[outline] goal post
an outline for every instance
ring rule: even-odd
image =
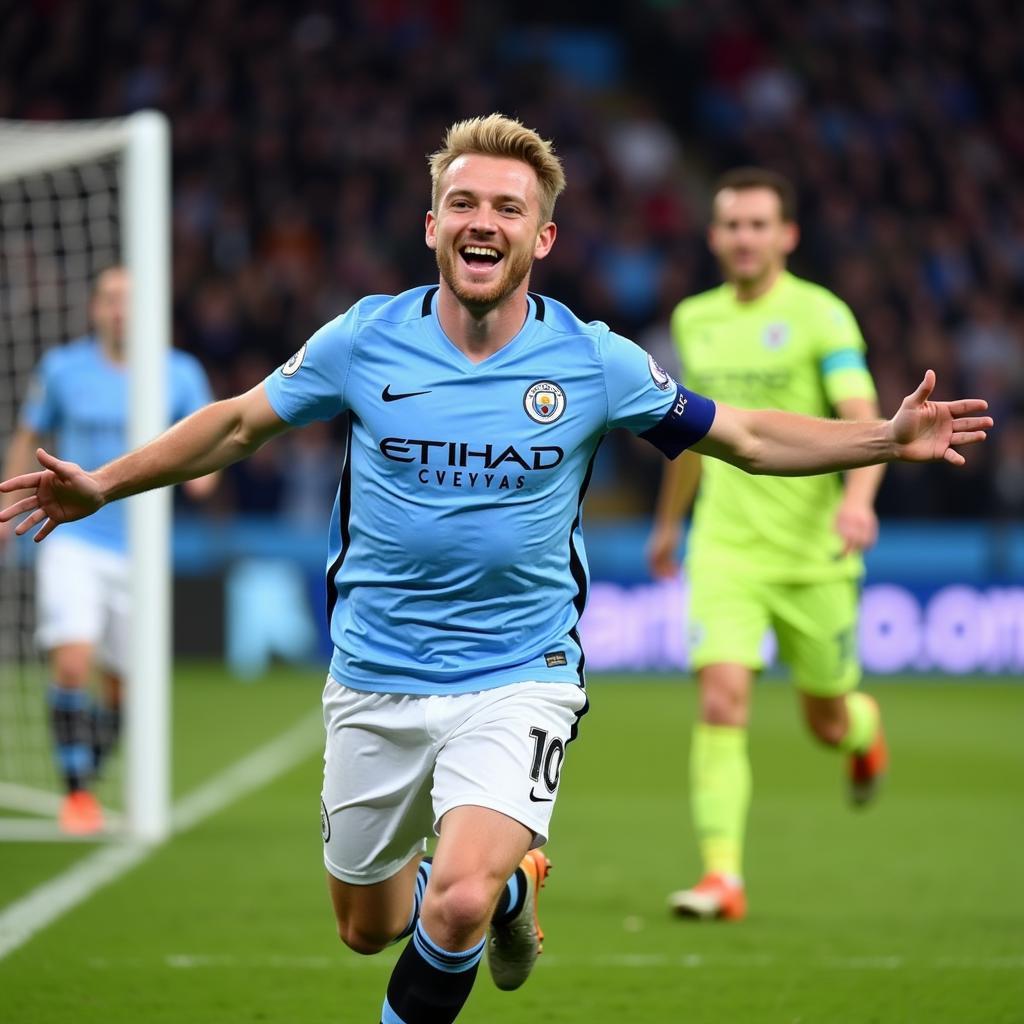
[[[129,501],[128,516],[133,616],[126,740],[126,812],[130,831],[141,840],[159,841],[168,833],[170,821],[170,635],[171,491],[165,488],[138,495]],[[166,364],[170,338],[170,197],[169,130],[162,114],[150,111],[136,114],[126,120],[122,201],[122,225],[125,259],[131,275],[128,339],[130,385],[129,448],[147,442],[167,427],[169,419]]]
[[[48,348],[83,332],[89,292],[97,272],[115,261],[126,265],[131,279],[127,327],[129,406],[128,443],[130,449],[152,438],[168,425],[167,352],[170,342],[170,170],[168,123],[162,114],[147,110],[122,119],[87,122],[0,122],[0,346],[8,347],[7,366],[19,368],[0,387],[21,391],[4,397],[0,439],[5,446],[15,425],[14,412],[24,398],[25,373]],[[170,829],[170,491],[164,488],[128,499],[127,509],[133,617],[122,751],[124,832],[141,841],[160,841]],[[1,632],[0,668],[5,674],[26,657],[25,624],[15,639],[8,628]],[[32,786],[0,777],[0,806],[6,789],[13,795],[9,805],[23,815],[30,810]],[[47,838],[41,824],[21,817],[0,828],[0,838]],[[54,799],[41,793],[38,811],[50,815]],[[5,742],[4,730],[19,729],[19,722],[0,722],[0,746]],[[20,601],[22,617],[31,617],[31,601]],[[42,687],[37,695],[40,708],[46,696]]]

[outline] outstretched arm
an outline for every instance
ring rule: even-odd
[[[0,492],[28,489],[33,493],[0,512],[0,522],[5,522],[22,513],[29,513],[15,529],[19,535],[42,523],[34,539],[39,542],[61,523],[85,518],[106,503],[147,490],[205,476],[247,456],[272,437],[289,427],[271,408],[262,383],[242,395],[208,405],[178,423],[152,441],[90,473],[39,448],[36,454],[43,469],[0,482]]]
[[[862,421],[828,420],[771,410],[746,410],[719,404],[710,431],[693,449],[701,453],[722,459],[751,473],[789,476],[817,474],[894,461],[922,462],[943,460],[958,466],[966,461],[956,447],[983,441],[993,419],[982,414],[988,407],[983,399],[965,399],[949,402],[930,402],[936,375],[929,369],[916,391],[905,399],[891,420]]]

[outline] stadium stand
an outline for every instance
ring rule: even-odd
[[[981,0],[971,5],[823,1],[810,7],[785,0],[633,4],[610,21],[558,20],[559,5],[431,3],[253,5],[238,0],[150,5],[50,1],[11,7],[0,43],[0,117],[42,119],[117,116],[147,106],[167,112],[174,130],[174,301],[178,342],[202,358],[220,395],[236,392],[292,353],[311,331],[364,293],[393,292],[434,275],[431,257],[407,229],[427,208],[423,158],[452,118],[501,109],[555,139],[568,167],[571,187],[559,205],[560,242],[533,284],[662,353],[666,312],[681,297],[716,280],[702,240],[707,184],[719,170],[738,163],[764,163],[788,173],[800,188],[803,241],[792,268],[832,288],[852,305],[865,331],[884,408],[891,409],[928,364],[938,370],[945,392],[982,391],[995,407],[999,433],[951,488],[947,475],[930,467],[900,467],[889,474],[878,505],[883,516],[1016,517],[1024,510],[1024,201],[1011,180],[1024,155],[1024,9],[1008,0]],[[595,481],[590,514],[646,512],[657,466],[623,441],[611,444]],[[234,475],[219,511],[279,510],[290,453],[281,451]]]

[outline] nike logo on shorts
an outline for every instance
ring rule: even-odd
[[[383,389],[381,397],[386,402],[392,402],[401,400],[406,398],[419,396],[432,393],[429,390],[409,393],[391,393],[389,384]]]
[[[553,797],[550,798],[538,797],[535,793],[532,787],[529,796],[530,800],[533,802],[553,802]]]

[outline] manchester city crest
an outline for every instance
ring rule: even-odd
[[[772,350],[781,348],[789,338],[790,329],[788,324],[784,323],[773,323],[766,326],[763,331],[762,340],[766,348]]]
[[[524,407],[527,414],[532,420],[538,423],[552,423],[559,419],[564,412],[566,405],[565,393],[558,384],[550,381],[539,381],[529,387],[524,396]]]

